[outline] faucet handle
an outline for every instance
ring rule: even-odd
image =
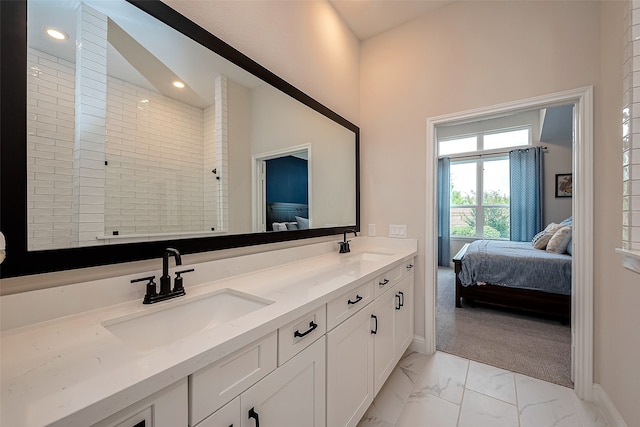
[[[144,281],[148,282],[146,286],[146,291],[143,302],[145,304],[150,304],[157,295],[157,289],[155,281],[154,283],[155,276],[147,276],[149,277],[144,277],[131,280],[131,283],[135,283]]]
[[[183,280],[181,276],[181,274],[187,273],[195,271],[195,270],[196,269],[193,268],[184,270],[180,271],[175,271],[176,276],[174,280],[174,286],[173,291],[174,293],[179,292],[184,293]]]

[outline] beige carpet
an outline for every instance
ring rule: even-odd
[[[569,325],[562,325],[557,321],[478,305],[474,308],[463,302],[463,307],[456,309],[454,304],[455,280],[453,269],[439,267],[438,274],[437,350],[565,386],[573,387],[570,377],[571,339],[571,329]]]

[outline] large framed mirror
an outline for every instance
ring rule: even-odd
[[[0,12],[2,23],[1,204],[0,229],[7,238],[7,258],[0,267],[0,278],[156,258],[170,245],[185,254],[338,234],[350,228],[359,229],[359,128],[157,0],[31,0],[2,2]]]

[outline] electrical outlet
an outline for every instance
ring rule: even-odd
[[[376,224],[368,224],[368,236],[372,236],[372,237],[376,236]]]
[[[400,225],[390,224],[389,227],[389,237],[396,238],[406,238],[407,234],[407,226],[405,225]]]

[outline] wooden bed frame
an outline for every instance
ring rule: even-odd
[[[461,308],[461,298],[468,300],[472,305],[477,302],[530,312],[558,318],[563,322],[570,322],[571,312],[571,296],[526,289],[511,288],[489,284],[483,285],[463,286],[458,276],[462,267],[462,260],[470,243],[467,243],[453,258],[456,281],[455,302],[457,308]]]

